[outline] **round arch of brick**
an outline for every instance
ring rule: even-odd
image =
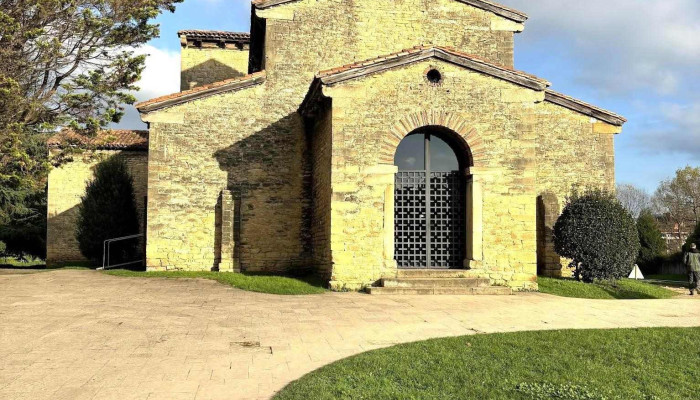
[[[436,112],[419,112],[405,116],[396,123],[390,132],[384,136],[381,148],[380,163],[393,165],[396,150],[401,141],[408,135],[420,128],[433,127],[438,127],[445,128],[455,133],[455,137],[465,152],[467,156],[469,167],[476,167],[483,166],[483,143],[477,131],[468,124],[466,120],[456,115],[450,113]]]

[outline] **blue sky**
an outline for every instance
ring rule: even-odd
[[[700,0],[501,0],[502,4],[524,11],[530,16],[524,31],[516,36],[515,68],[549,79],[553,89],[621,114],[629,119],[622,134],[616,137],[616,171],[618,183],[631,183],[653,192],[661,180],[671,177],[676,169],[689,165],[697,165],[700,156]],[[176,32],[182,29],[212,29],[236,31],[249,31],[250,2],[246,0],[185,0],[173,14],[160,15],[161,36],[138,51],[150,54],[137,97],[141,100],[179,91],[179,43]],[[143,128],[137,114],[131,107],[126,117],[119,126],[125,128]]]

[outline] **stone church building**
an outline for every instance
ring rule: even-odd
[[[401,278],[456,277],[480,280],[493,288],[533,289],[539,275],[562,276],[562,263],[552,249],[551,229],[573,187],[614,189],[614,135],[621,132],[625,118],[549,89],[549,81],[514,69],[514,35],[523,31],[526,14],[483,0],[254,0],[250,34],[212,31],[181,31],[182,67],[181,92],[136,104],[149,132],[104,132],[84,145],[93,153],[120,154],[131,160],[146,234],[146,263],[148,270],[206,270],[287,273],[315,272],[326,279],[332,288],[353,290],[383,283],[402,287]],[[93,162],[83,158],[52,171],[49,184],[49,263],[81,258],[71,231],[75,210]],[[59,148],[65,144],[60,134],[49,144]]]

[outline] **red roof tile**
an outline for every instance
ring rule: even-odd
[[[77,147],[101,150],[148,150],[148,131],[144,130],[104,130],[99,132],[93,137],[88,137],[77,133],[71,129],[65,129],[50,138],[47,142],[47,146],[55,148]]]
[[[242,32],[216,31],[214,30],[182,30],[178,32],[178,37],[185,36],[190,40],[219,41],[232,42],[245,44],[250,43],[250,33]]]
[[[438,51],[442,53],[446,53],[485,67],[506,72],[510,74],[524,78],[538,85],[549,86],[549,82],[545,80],[524,72],[516,70],[511,67],[500,65],[476,56],[463,52],[457,50],[451,47],[418,45],[412,48],[406,49],[393,53],[353,63],[319,72],[316,77],[322,79],[331,77],[352,70],[366,68],[368,72],[377,72],[369,67],[384,64],[388,64],[393,60],[407,57],[416,54],[423,53],[427,56],[435,56],[440,58],[440,54],[431,54],[431,52]]]
[[[242,77],[229,79],[198,87],[188,90],[163,96],[138,103],[135,106],[139,111],[144,112],[152,111],[157,108],[179,104],[183,102],[189,101],[209,95],[224,92],[230,90],[236,90],[248,87],[248,83],[253,84],[260,83],[264,81],[266,77],[265,71],[261,71],[256,73],[250,74]],[[183,100],[179,102],[176,100]]]

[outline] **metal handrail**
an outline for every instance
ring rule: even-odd
[[[124,263],[113,265],[109,265],[110,257],[110,248],[112,243],[132,239],[139,238],[144,236],[144,234],[137,234],[116,238],[108,239],[104,241],[103,246],[103,261],[102,265],[101,270],[120,267],[128,265],[142,262],[144,260],[139,260],[131,262]]]

